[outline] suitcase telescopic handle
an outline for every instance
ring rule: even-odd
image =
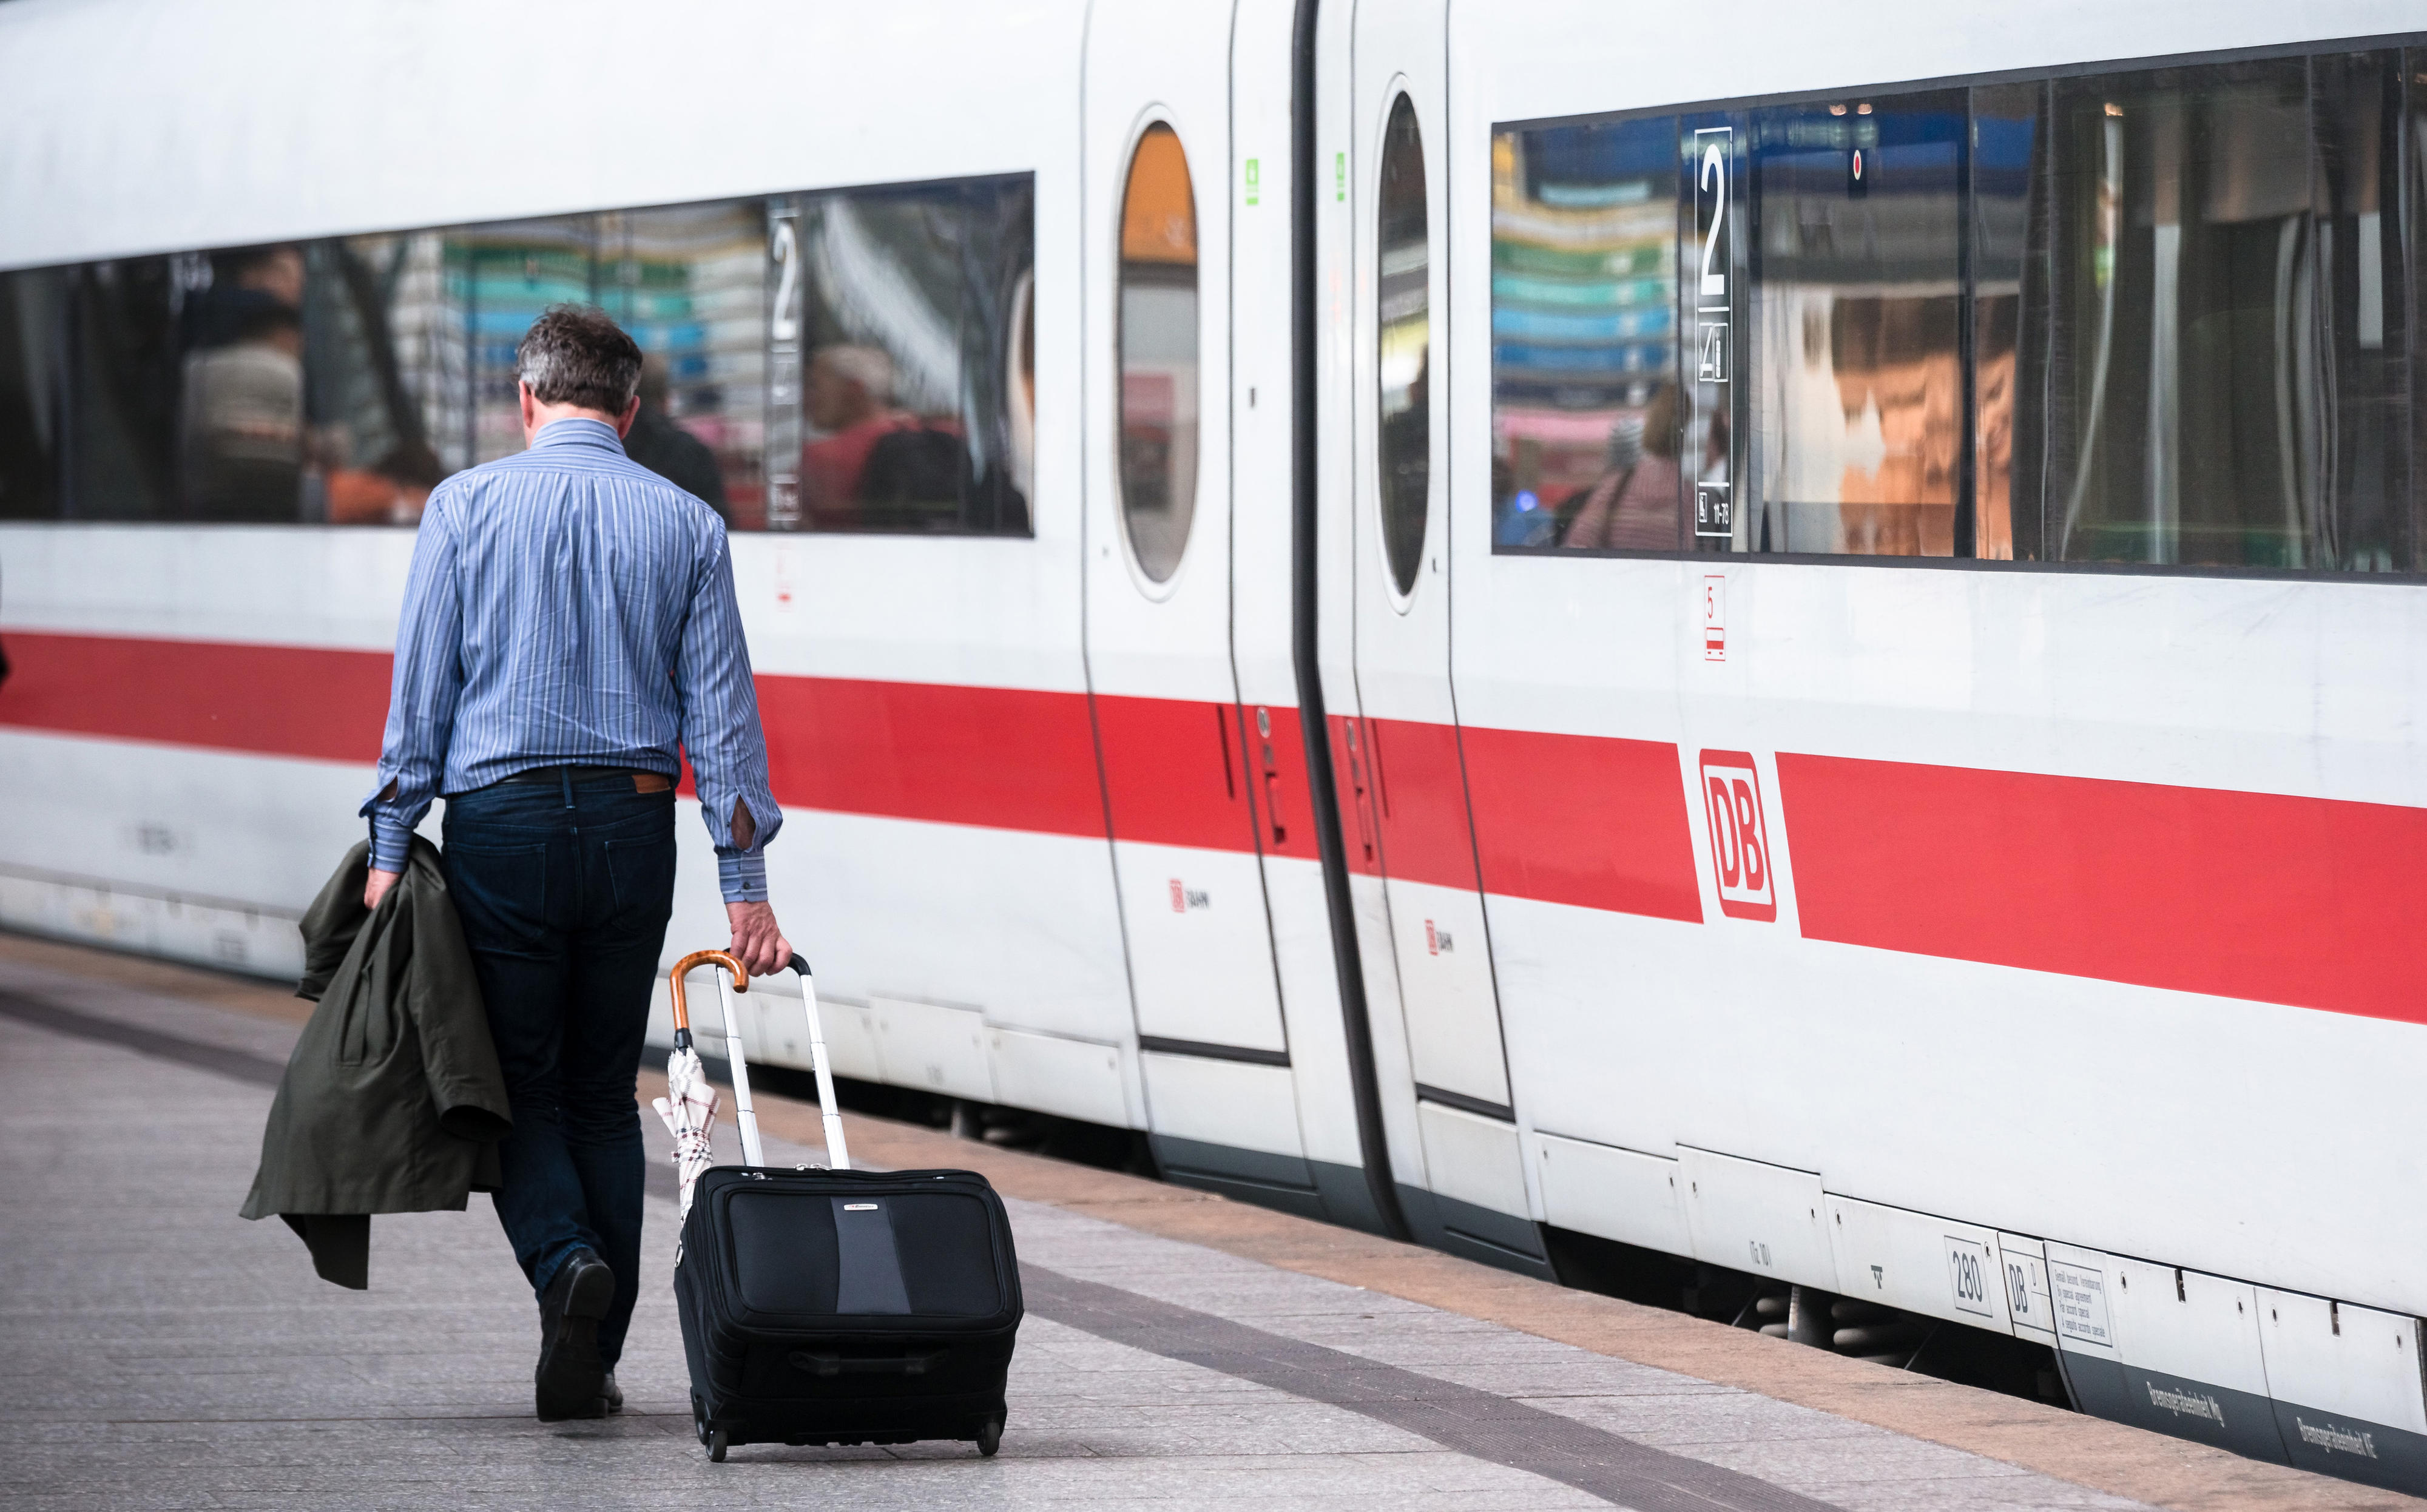
[[[829,1052],[823,1033],[822,1021],[813,977],[806,960],[796,952],[789,963],[802,985],[805,1013],[810,1042],[812,1065],[827,1149],[828,1167],[835,1170],[850,1169],[847,1144],[834,1087]]]

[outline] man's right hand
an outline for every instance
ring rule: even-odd
[[[383,898],[397,885],[401,873],[372,869],[367,871],[364,899],[366,909],[376,910]]]

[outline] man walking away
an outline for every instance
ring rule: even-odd
[[[642,354],[631,338],[595,308],[556,306],[536,321],[516,351],[526,451],[455,476],[433,491],[419,529],[405,594],[383,756],[371,800],[372,863],[365,901],[374,908],[406,861],[408,836],[436,794],[445,794],[443,870],[460,914],[507,1086],[513,1127],[501,1145],[500,1220],[539,1298],[542,1326],[536,1409],[544,1421],[597,1416],[622,1405],[612,1375],[638,1293],[645,1162],[634,1083],[676,878],[675,785],[687,752],[717,855],[735,953],[753,974],[779,968],[791,955],[767,898],[763,848],[779,828],[723,525],[708,505],[627,459],[620,440],[636,419]]]

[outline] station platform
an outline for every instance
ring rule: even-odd
[[[0,1409],[10,1428],[0,1462],[0,1509],[797,1506],[1291,1509],[1334,1507],[1914,1512],[1926,1508],[2391,1508],[2420,1502],[1501,1271],[1212,1195],[884,1120],[847,1114],[855,1157],[875,1167],[959,1165],[984,1171],[1006,1195],[1020,1250],[1027,1303],[1000,1456],[959,1444],[816,1449],[748,1446],[713,1466],[693,1439],[670,1284],[647,1284],[619,1376],[629,1408],[603,1422],[544,1425],[530,1415],[537,1313],[484,1199],[464,1212],[379,1218],[367,1293],[322,1283],[284,1225],[238,1220],[274,1083],[309,1006],[265,984],[25,937],[0,935]],[[759,1094],[771,1161],[806,1162],[818,1138],[815,1107]],[[673,1265],[672,1175],[653,1178],[647,1263],[662,1282]]]

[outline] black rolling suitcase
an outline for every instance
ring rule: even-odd
[[[984,1176],[957,1169],[881,1173],[850,1170],[810,974],[796,955],[826,1136],[829,1169],[765,1165],[727,995],[725,1026],[745,1166],[715,1166],[699,1175],[682,1231],[675,1285],[699,1438],[716,1462],[735,1444],[901,1443],[923,1439],[972,1439],[985,1455],[995,1454],[1006,1415],[1005,1380],[1024,1307],[1006,1210]],[[747,977],[729,953],[701,951],[674,967],[672,995],[678,1047],[691,1044],[682,979],[689,968],[709,964],[732,974],[732,989],[747,991]]]

